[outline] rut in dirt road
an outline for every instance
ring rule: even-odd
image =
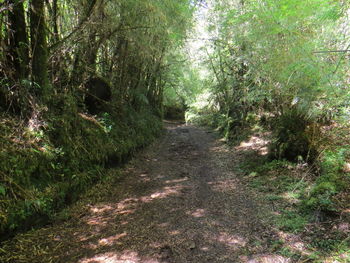
[[[47,251],[37,256],[31,252],[32,258],[23,255],[22,260],[18,250],[18,262],[77,262],[81,263],[158,262],[180,263],[191,262],[288,262],[281,257],[268,253],[270,244],[276,237],[266,224],[266,215],[263,205],[258,205],[256,199],[240,182],[234,171],[237,161],[237,155],[215,139],[213,135],[201,129],[190,126],[168,124],[166,135],[132,161],[124,170],[122,178],[113,183],[101,196],[99,202],[86,204],[81,214],[73,220],[38,231],[31,235],[36,236],[35,245]]]

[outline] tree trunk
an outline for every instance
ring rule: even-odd
[[[25,79],[28,75],[29,53],[28,45],[28,41],[26,29],[25,14],[23,5],[23,1],[13,0],[9,0],[9,4],[12,5],[12,10],[9,10],[8,15],[8,30],[9,46],[8,55],[11,67],[14,69],[12,77],[16,80]]]
[[[50,0],[45,0],[47,11],[48,9],[49,22],[51,29],[51,33],[50,37],[51,43],[57,43],[59,40],[58,20],[58,7],[57,0],[52,0],[52,5],[50,4]]]
[[[37,83],[41,87],[42,95],[46,96],[48,92],[49,87],[48,68],[48,64],[47,60],[48,56],[48,52],[46,36],[46,30],[44,10],[44,1],[40,0],[30,0],[30,21],[31,41],[32,59],[31,63],[32,69],[32,75],[33,81]]]
[[[88,72],[89,76],[91,74],[93,75],[96,71],[96,61],[98,52],[100,45],[100,41],[97,39],[95,30],[92,30],[89,35],[85,50],[86,50],[85,57],[85,64],[86,70],[84,71]]]

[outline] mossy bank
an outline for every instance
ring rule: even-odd
[[[146,107],[141,111],[136,111],[130,107],[94,115],[88,114],[78,107],[72,102],[61,107],[57,106],[49,110],[43,115],[25,121],[15,116],[7,114],[1,114],[0,161],[1,170],[0,175],[0,236],[4,239],[19,231],[24,231],[36,226],[46,224],[54,218],[57,212],[68,204],[73,202],[87,189],[94,183],[104,176],[105,167],[120,165],[138,149],[150,143],[155,137],[159,135],[162,127],[161,119],[153,114],[151,110]]]

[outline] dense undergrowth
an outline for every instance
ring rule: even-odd
[[[160,133],[162,125],[160,118],[155,116],[150,109],[145,108],[141,113],[127,107],[121,112],[105,113],[98,115],[91,115],[78,109],[72,105],[68,105],[58,113],[56,108],[48,112],[35,121],[43,122],[40,128],[31,127],[19,118],[4,113],[1,117],[1,132],[2,136],[0,142],[2,148],[0,162],[2,168],[0,176],[1,180],[0,189],[1,200],[0,209],[0,231],[3,238],[19,230],[27,230],[34,226],[48,223],[60,209],[73,202],[87,189],[94,183],[104,176],[106,166],[119,165],[139,148],[148,144]]]
[[[205,74],[201,82],[203,86],[195,102],[191,103],[186,114],[187,122],[214,127],[230,142],[245,140],[251,129],[264,130],[271,133],[271,138],[269,143],[267,164],[278,160],[307,166],[314,178],[302,197],[304,207],[311,212],[341,214],[348,205],[343,197],[349,195],[350,184],[349,179],[350,156],[349,139],[349,113],[348,70],[344,47],[348,46],[347,23],[348,4],[344,2],[304,0],[300,1],[278,0],[250,1],[220,0],[209,1],[206,22],[208,39],[202,47],[202,67]]]
[[[341,213],[341,211],[348,209],[348,198],[342,198],[349,195],[348,191],[350,184],[349,157],[350,151],[347,140],[344,140],[344,136],[348,137],[347,133],[348,129],[345,125],[340,128],[327,126],[323,127],[324,132],[320,134],[318,140],[323,141],[323,144],[318,144],[319,148],[314,159],[310,160],[305,160],[306,153],[297,155],[297,159],[288,160],[288,159],[275,154],[276,146],[280,137],[285,138],[297,151],[304,148],[297,144],[292,138],[271,132],[272,128],[268,125],[266,125],[266,121],[252,114],[240,123],[235,123],[231,118],[209,110],[207,108],[199,109],[193,106],[187,114],[187,122],[199,125],[211,127],[219,131],[227,142],[233,145],[239,142],[246,140],[251,135],[252,131],[257,132],[270,132],[270,138],[267,151],[267,158],[264,159],[263,166],[278,168],[280,164],[283,168],[285,164],[296,165],[308,167],[308,173],[313,175],[314,179],[305,191],[301,199],[303,200],[303,206],[312,211]],[[293,133],[294,137],[298,137],[298,133]],[[284,129],[288,130],[288,126],[284,126]],[[301,125],[296,125],[297,129]],[[257,167],[263,164],[259,163]],[[290,153],[295,155],[295,152]],[[297,181],[295,183],[297,188]]]
[[[350,242],[348,235],[347,225],[350,219],[349,208],[349,195],[346,188],[342,188],[349,182],[344,178],[335,182],[329,178],[326,172],[328,164],[322,164],[321,168],[326,170],[320,175],[314,173],[313,168],[302,163],[294,163],[284,160],[269,160],[267,156],[261,156],[254,150],[244,156],[248,157],[240,164],[241,175],[248,185],[261,193],[263,197],[270,206],[273,214],[273,224],[280,234],[280,242],[273,245],[276,252],[295,261],[330,262],[347,262],[350,258],[349,248]],[[343,174],[341,166],[335,167],[333,164],[333,169],[339,176]],[[330,161],[326,155],[323,162]]]
[[[276,135],[266,123],[265,118],[251,117],[239,126],[231,126],[232,120],[226,116],[214,112],[206,107],[203,109],[193,106],[186,114],[188,123],[210,127],[220,132],[225,141],[238,152],[240,157],[237,169],[242,180],[264,200],[270,208],[272,215],[270,223],[278,235],[278,240],[273,243],[270,248],[276,253],[295,262],[348,262],[350,258],[350,245],[349,234],[350,208],[350,172],[348,168],[349,152],[348,141],[344,138],[349,138],[348,129],[344,126],[333,127],[328,126],[324,127],[325,131],[322,137],[327,148],[318,154],[317,159],[307,162],[301,158],[293,161],[278,157],[274,154]]]
[[[161,116],[178,119],[186,118],[186,122],[215,127],[230,144],[248,139],[251,131],[268,132],[270,136],[267,158],[248,169],[252,184],[263,191],[269,184],[276,195],[269,197],[272,201],[284,198],[281,193],[287,193],[296,209],[281,214],[281,222],[292,222],[287,231],[299,231],[312,220],[335,216],[339,218],[349,209],[350,170],[349,79],[347,52],[349,48],[349,4],[345,1],[317,0],[280,0],[246,1],[234,0],[128,1],[78,0],[68,6],[66,1],[8,1],[3,4],[0,14],[0,167],[0,234],[11,234],[49,221],[61,208],[77,199],[78,195],[103,176],[105,167],[120,163],[137,149],[149,143],[161,130]],[[194,36],[202,40],[201,49],[184,42],[198,3],[204,14],[198,14],[198,27],[208,27],[204,35]]]
[[[175,51],[182,46],[188,30],[191,26],[192,14],[197,1],[182,0],[178,1],[150,1],[125,0],[119,1],[85,0],[72,1],[56,0],[51,1],[33,0],[18,1],[8,0],[0,3],[0,213],[0,239],[4,239],[14,234],[51,221],[60,210],[77,199],[81,193],[105,176],[105,168],[121,164],[138,149],[148,144],[160,133],[162,125],[164,90],[169,85]]]

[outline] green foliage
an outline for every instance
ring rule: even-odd
[[[101,117],[100,117],[97,119],[98,121],[102,126],[105,133],[110,133],[112,129],[115,124],[113,121],[113,120],[108,112],[103,112]]]
[[[302,231],[307,223],[308,223],[308,218],[295,212],[287,211],[285,211],[277,220],[277,225],[282,228],[281,229],[294,233]]]
[[[346,175],[343,170],[346,158],[348,157],[350,152],[348,148],[341,148],[331,151],[326,151],[322,154],[320,162],[320,175],[311,189],[309,193],[308,198],[305,202],[305,205],[310,208],[317,210],[328,211],[336,211],[337,209],[334,198],[338,192],[346,190],[347,186],[346,179]]]
[[[110,159],[117,164],[122,162],[125,157],[135,152],[138,148],[149,144],[159,133],[161,129],[161,123],[159,119],[153,116],[150,111],[146,111],[141,114],[128,109],[127,113],[116,125],[108,113],[104,113],[99,119],[77,113],[67,112],[59,117],[55,114],[49,122],[46,130],[41,130],[25,132],[26,136],[20,143],[29,143],[35,141],[30,147],[22,148],[20,144],[16,146],[10,142],[10,137],[4,138],[1,145],[7,145],[7,149],[1,152],[1,160],[0,164],[2,168],[0,178],[3,183],[0,186],[0,195],[2,199],[0,206],[0,232],[28,229],[30,226],[43,224],[54,217],[57,211],[75,200],[92,184],[103,177],[104,170],[101,165]],[[11,127],[1,126],[6,129]]]
[[[350,149],[346,146],[333,150],[329,150],[324,152],[321,158],[320,164],[322,171],[321,171],[324,176],[330,175],[331,178],[333,174],[334,175],[339,174],[343,168],[347,158],[350,156]]]
[[[122,163],[139,148],[149,144],[162,129],[161,115],[164,96],[169,105],[178,105],[179,100],[165,92],[172,87],[181,94],[186,94],[191,81],[198,76],[182,69],[178,61],[182,59],[179,52],[191,24],[194,7],[190,0],[168,1],[157,0],[85,1],[29,1],[25,0],[10,8],[7,2],[0,15],[0,137],[0,198],[0,234],[29,229],[32,225],[39,225],[48,221],[64,206],[76,200],[81,193],[103,177],[104,167]]]
[[[304,260],[310,260],[313,262],[324,262],[326,258],[343,262],[347,262],[349,247],[349,239],[347,233],[327,227],[331,218],[326,215],[335,213],[333,208],[330,212],[330,205],[326,201],[327,199],[332,201],[331,207],[335,208],[335,204],[333,201],[334,195],[330,198],[326,195],[339,191],[326,179],[321,183],[322,176],[318,177],[311,173],[309,169],[300,164],[296,164],[283,160],[278,160],[268,161],[260,157],[259,160],[246,158],[241,166],[243,170],[244,179],[248,181],[249,185],[259,191],[273,211],[273,225],[277,228],[280,233],[284,233],[287,237],[272,243],[271,246],[275,252],[296,261]],[[298,250],[293,249],[290,245],[289,239],[290,235],[300,237],[306,245],[303,249],[306,256],[300,254]],[[307,206],[304,204],[310,200],[309,192],[312,192],[315,202],[315,206]],[[334,158],[336,154],[332,154],[330,150],[326,155],[332,156],[330,159]],[[346,156],[345,151],[340,151]],[[332,161],[326,165],[332,164]]]
[[[311,197],[307,200],[306,204],[307,206],[317,210],[335,210],[335,208],[331,198],[337,193],[336,187],[334,183],[328,182],[317,183],[313,188],[310,194]]]
[[[4,186],[2,185],[0,185],[0,195],[4,195],[2,196],[6,195],[6,190]]]
[[[278,191],[285,194],[285,198],[301,204],[308,210],[337,210],[339,196],[346,191],[349,185],[348,175],[342,169],[349,159],[348,148],[340,145],[348,144],[347,140],[342,143],[341,137],[346,138],[348,133],[331,134],[334,127],[346,127],[349,117],[349,96],[346,59],[346,53],[332,51],[347,49],[348,35],[341,30],[347,28],[348,20],[346,15],[349,7],[336,1],[310,0],[295,1],[289,0],[274,0],[252,1],[221,0],[210,2],[208,19],[209,23],[208,30],[209,40],[203,48],[206,52],[205,63],[208,74],[203,83],[202,95],[206,93],[207,103],[200,107],[192,106],[187,114],[188,122],[215,126],[227,140],[233,141],[241,138],[245,130],[250,129],[259,123],[272,132],[272,139],[269,145],[269,160],[279,159],[283,162],[268,162],[253,171],[254,176],[250,176],[252,186],[264,192],[270,191],[264,184],[273,176],[273,180],[278,186]],[[311,164],[314,178],[307,181],[283,175],[283,171],[294,170],[293,165],[284,163],[284,159],[301,165],[305,163]],[[333,138],[340,142],[333,148]],[[197,101],[201,103],[201,96],[197,96]]]
[[[165,116],[170,115],[176,115],[182,117],[178,119],[183,119],[186,109],[195,101],[196,97],[200,91],[201,82],[200,73],[188,62],[186,57],[181,49],[177,54],[173,54],[173,56],[168,58],[168,65],[171,70],[168,71],[165,77],[166,79],[166,83],[164,91],[164,99],[163,103],[164,107],[164,112]]]
[[[334,49],[343,42],[341,34],[336,36],[337,28],[344,23],[341,14],[341,6],[333,1],[314,1],[310,0],[296,1],[285,0],[243,1],[222,0],[213,3],[213,12],[210,18],[212,22],[210,26],[213,35],[212,49],[208,53],[207,60],[213,82],[211,86],[211,92],[215,98],[216,110],[225,115],[230,126],[229,133],[233,134],[225,137],[232,137],[245,126],[249,126],[248,115],[252,113],[256,116],[271,116],[267,119],[274,136],[271,155],[277,158],[287,158],[294,161],[300,158],[311,162],[315,160],[320,149],[317,124],[322,126],[326,112],[333,111],[335,106],[345,105],[350,93],[341,87],[346,86],[341,58],[332,60],[331,53],[320,55],[314,52],[318,50]],[[317,130],[309,132],[311,126]],[[337,74],[332,73],[337,67]]]
[[[306,131],[308,126],[311,124],[311,120],[306,117],[303,113],[299,113],[297,109],[290,109],[284,113],[273,122],[273,132],[275,140],[273,142],[270,146],[270,155],[274,157],[280,159],[285,158],[292,161],[296,161],[301,158],[307,161],[314,160],[317,154],[316,149],[312,149],[312,138],[309,137]]]
[[[257,167],[256,171],[261,174],[263,174],[271,171],[282,170],[289,169],[287,168],[292,167],[296,166],[292,163],[286,160],[273,160],[271,161],[266,163],[258,167]]]

